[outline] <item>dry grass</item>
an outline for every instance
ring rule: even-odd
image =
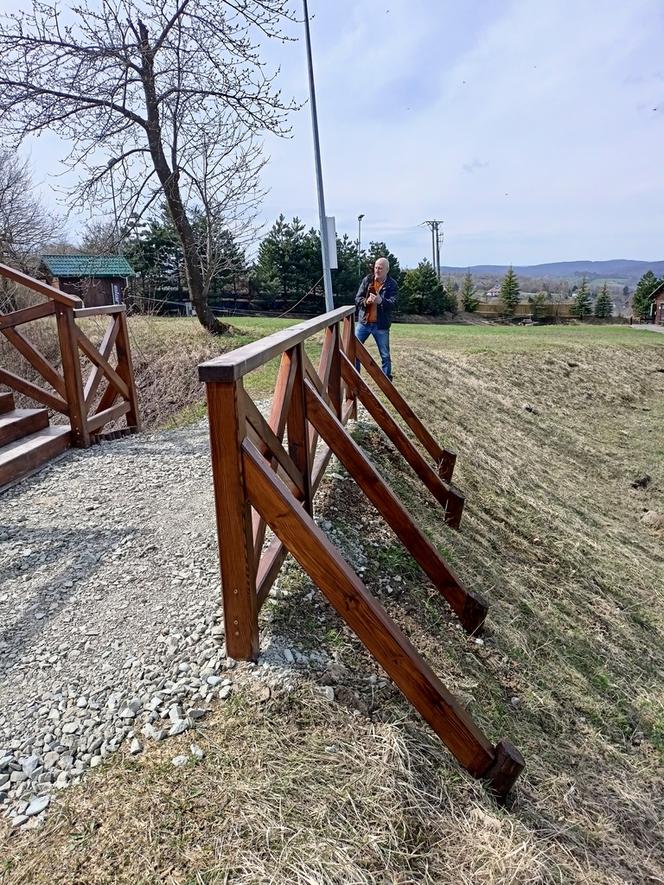
[[[438,437],[459,453],[456,479],[469,496],[461,533],[446,528],[418,485],[369,423],[357,429],[375,460],[467,584],[485,593],[492,602],[483,646],[468,639],[350,481],[326,481],[320,509],[350,553],[359,547],[367,554],[366,581],[492,738],[510,737],[528,763],[509,810],[496,809],[482,787],[464,774],[388,682],[367,688],[376,667],[296,567],[288,566],[282,584],[291,595],[265,609],[265,625],[297,647],[322,646],[347,669],[333,705],[322,699],[315,672],[262,703],[253,691],[250,668],[230,707],[219,708],[197,739],[207,752],[204,761],[180,771],[169,765],[180,745],[157,745],[139,761],[117,760],[59,798],[43,831],[0,836],[6,883],[273,883],[277,885],[461,883],[583,883],[587,885],[664,882],[664,623],[662,533],[642,515],[664,512],[664,346],[664,339],[623,330],[574,331],[522,330],[469,330],[464,350],[463,333],[402,328],[394,337],[397,381]],[[632,489],[631,481],[648,473],[648,487]]]
[[[116,765],[108,772],[91,776],[87,789],[67,792],[42,834],[22,837],[5,878],[13,883],[98,883],[292,883],[296,885],[399,883],[534,883],[558,881],[541,850],[520,821],[493,807],[481,788],[449,777],[449,765],[435,740],[402,722],[373,724],[365,719],[351,719],[341,707],[333,708],[307,687],[289,693],[275,693],[267,705],[257,701],[249,687],[235,701],[232,715],[218,714],[197,739],[206,752],[205,760],[178,771],[169,764],[178,746],[155,749],[147,760]]]

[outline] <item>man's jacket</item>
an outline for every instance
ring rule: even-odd
[[[376,325],[378,329],[389,329],[391,324],[391,315],[393,307],[396,301],[398,288],[396,281],[389,275],[378,293],[382,299],[381,303],[376,305],[377,309],[377,316]],[[369,287],[374,279],[373,274],[368,274],[362,281],[355,298],[356,310],[356,321],[362,324],[366,323],[367,308],[366,299],[369,292]]]

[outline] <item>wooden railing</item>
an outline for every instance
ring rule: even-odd
[[[199,366],[199,378],[206,383],[227,651],[232,658],[254,660],[259,652],[258,614],[286,557],[290,552],[409,700],[460,761],[475,776],[488,779],[497,795],[505,796],[525,765],[520,755],[507,740],[494,747],[465,710],[448,691],[313,519],[313,500],[331,455],[336,455],[460,619],[467,632],[479,631],[487,613],[487,603],[460,581],[344,427],[360,401],[424,483],[452,527],[459,527],[465,498],[451,482],[456,456],[438,444],[354,334],[353,307],[341,308],[248,345]],[[282,355],[269,417],[265,418],[244,388],[243,376]],[[322,332],[324,336],[319,365],[315,369],[305,351],[305,341]],[[356,359],[392,408],[391,412],[356,369]],[[392,415],[398,414],[431,460],[426,458]],[[276,537],[264,550],[268,525]]]
[[[124,304],[84,309],[80,300],[7,266],[0,264],[0,276],[45,297],[44,303],[0,315],[0,331],[13,347],[22,355],[51,390],[0,366],[0,383],[69,418],[73,445],[88,447],[92,438],[101,433],[105,425],[125,417],[128,429],[139,430],[139,419],[126,316]],[[53,365],[18,327],[51,316],[55,318],[60,358],[60,367]],[[108,316],[107,328],[100,344],[96,346],[76,323],[79,318]],[[81,355],[91,364],[87,379],[83,378]],[[114,349],[116,354],[116,367],[112,366],[110,360]],[[100,387],[105,380],[106,386],[99,397]]]

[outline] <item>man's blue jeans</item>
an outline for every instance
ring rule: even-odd
[[[392,370],[389,340],[389,329],[379,329],[376,323],[357,323],[355,327],[356,335],[357,339],[363,343],[371,336],[373,336],[379,351],[382,363],[382,371],[388,378],[392,379]],[[356,366],[359,370],[359,362],[356,362]]]

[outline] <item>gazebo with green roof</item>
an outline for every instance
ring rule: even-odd
[[[73,255],[53,255],[47,254],[40,257],[40,266],[41,272],[48,282],[68,294],[74,295],[82,299],[86,307],[98,306],[122,302],[129,277],[134,276],[134,272],[128,261],[122,256],[104,256],[79,254]]]

